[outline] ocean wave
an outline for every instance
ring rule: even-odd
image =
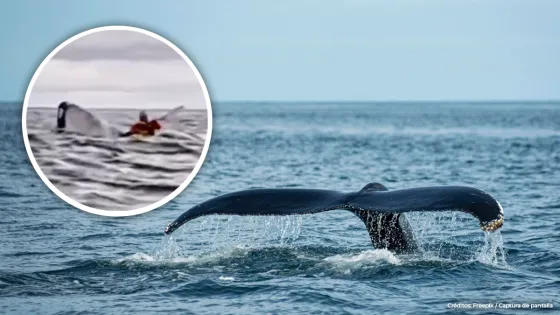
[[[193,170],[203,150],[206,131],[206,111],[199,111],[183,113],[186,117],[168,126],[160,133],[150,138],[116,138],[91,134],[87,135],[76,132],[56,132],[53,126],[56,122],[54,109],[50,111],[43,109],[29,109],[33,113],[28,120],[28,138],[35,158],[47,178],[60,190],[73,199],[85,205],[104,210],[130,210],[154,203],[177,189]],[[123,111],[112,111],[104,118],[124,121],[131,116],[131,112]]]

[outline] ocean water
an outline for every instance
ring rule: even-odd
[[[206,110],[183,110],[176,113],[172,120],[161,122],[163,129],[154,137],[139,139],[133,137],[121,138],[105,135],[111,128],[91,128],[87,134],[69,131],[62,133],[56,133],[57,108],[29,108],[27,115],[28,138],[34,157],[46,177],[63,193],[82,204],[101,210],[133,210],[152,204],[167,196],[179,187],[193,171],[203,151],[208,126]],[[138,110],[91,109],[90,111],[104,123],[121,132],[126,132],[137,120]],[[147,110],[151,117],[160,117],[166,113],[161,110]],[[71,123],[69,116],[66,120],[69,128]]]
[[[40,180],[28,161],[21,137],[21,105],[2,105],[0,115],[1,145],[0,196],[0,313],[71,314],[137,314],[168,313],[201,314],[369,314],[389,312],[402,314],[447,313],[450,303],[551,303],[557,310],[560,305],[560,124],[560,103],[416,103],[410,104],[214,103],[214,130],[206,161],[196,178],[179,197],[161,208],[145,214],[123,218],[102,217],[76,210],[57,198]],[[248,188],[299,187],[357,191],[369,182],[380,182],[392,189],[431,185],[469,185],[488,191],[503,204],[505,224],[498,232],[486,234],[479,229],[477,220],[465,213],[418,213],[408,216],[422,250],[411,254],[398,254],[373,248],[361,220],[345,210],[295,217],[240,217],[214,216],[198,218],[167,237],[162,234],[167,224],[195,204],[220,194]],[[504,314],[504,309],[480,309],[474,313]],[[473,309],[455,309],[455,313],[473,314]],[[534,313],[526,308],[515,313]]]

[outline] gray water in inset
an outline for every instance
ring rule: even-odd
[[[0,313],[82,313],[295,314],[447,313],[449,303],[552,303],[559,308],[560,261],[560,103],[508,103],[322,104],[300,103],[244,104],[217,103],[213,105],[214,116],[212,142],[202,169],[185,191],[162,208],[137,216],[122,218],[101,217],[74,209],[55,196],[39,179],[28,161],[21,138],[21,105],[3,106],[0,121],[4,139],[1,143],[2,177],[0,183]],[[247,217],[207,216],[189,222],[169,237],[162,235],[166,225],[190,207],[220,194],[248,188],[299,187],[357,191],[370,182],[379,182],[391,189],[436,185],[467,185],[483,189],[498,199],[504,208],[505,224],[497,233],[484,234],[473,217],[463,213],[417,213],[408,216],[423,251],[412,254],[397,254],[373,248],[361,220],[344,210],[294,217]],[[473,313],[504,313],[501,309]],[[453,312],[473,314],[469,308]],[[520,314],[534,311],[518,310]]]
[[[202,153],[207,131],[207,115],[205,110],[183,110],[176,113],[171,121],[161,121],[162,130],[154,136],[140,140],[133,137],[119,138],[110,134],[108,128],[95,128],[100,130],[87,130],[89,134],[68,131],[63,133],[56,133],[56,108],[29,108],[27,115],[28,137],[33,154],[43,173],[58,189],[71,198],[85,205],[102,210],[133,210],[152,204],[167,196],[180,186],[192,172]],[[125,132],[137,121],[138,111],[129,110],[91,109],[92,113],[121,132]],[[161,110],[146,110],[154,118],[162,116],[165,112]]]

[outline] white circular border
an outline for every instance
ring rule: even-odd
[[[80,33],[71,37],[58,46],[44,59],[35,72],[27,89],[24,100],[22,116],[22,131],[25,145],[28,156],[35,170],[46,185],[59,197],[71,205],[81,210],[98,215],[115,217],[130,216],[141,214],[151,211],[164,205],[179,195],[190,183],[198,173],[203,164],[207,154],[211,140],[212,130],[212,111],[210,99],[208,91],[203,79],[198,70],[189,58],[175,45],[168,40],[157,34],[140,28],[128,26],[116,25],[118,26],[109,26],[97,27]],[[109,30],[134,31],[154,38],[166,44],[184,59],[194,73],[203,91],[207,112],[207,132],[204,147],[198,161],[193,170],[184,182],[175,190],[167,196],[157,202],[141,208],[132,210],[101,210],[81,204],[66,195],[56,188],[45,175],[36,161],[32,152],[29,142],[27,130],[27,114],[29,98],[34,85],[43,68],[52,58],[57,53],[69,44],[80,38],[91,34]]]

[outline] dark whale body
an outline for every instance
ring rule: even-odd
[[[339,209],[351,211],[363,221],[371,239],[373,247],[399,251],[410,251],[415,249],[416,245],[410,225],[404,214],[405,212],[457,210],[471,214],[478,219],[481,227],[485,231],[493,231],[501,227],[504,219],[503,210],[499,202],[486,192],[475,188],[459,186],[444,186],[422,187],[389,191],[386,187],[378,183],[370,183],[357,192],[347,193],[331,190],[309,189],[253,189],[225,194],[201,203],[188,210],[167,226],[165,233],[169,234],[187,222],[202,216],[211,215],[248,215],[257,216],[272,215],[276,216],[310,214]]]
[[[57,127],[61,132],[66,126],[66,113],[70,105],[66,102],[61,102],[58,107],[57,114]]]

